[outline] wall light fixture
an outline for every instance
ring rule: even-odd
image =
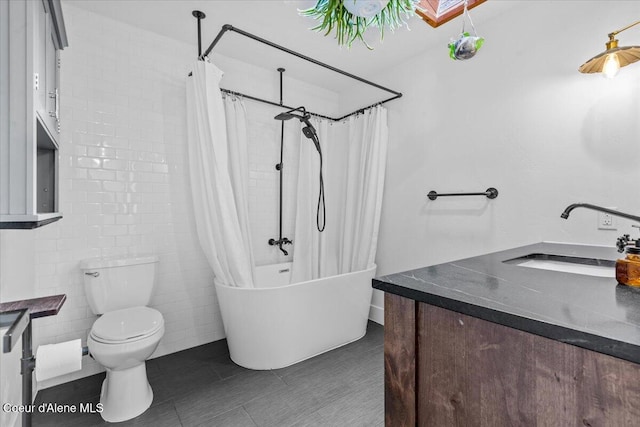
[[[578,68],[581,73],[601,73],[608,78],[612,78],[616,76],[620,68],[640,60],[640,46],[630,46],[618,47],[618,40],[614,37],[618,34],[636,25],[640,24],[640,20],[621,29],[608,34],[609,40],[606,44],[607,50],[590,59]]]

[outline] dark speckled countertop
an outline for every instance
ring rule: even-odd
[[[0,313],[17,310],[28,309],[31,319],[53,315],[57,315],[62,306],[66,300],[66,294],[60,294],[51,296],[22,300],[0,303]]]
[[[542,242],[536,244],[400,273],[374,278],[373,287],[377,289],[552,339],[634,362],[640,364],[640,289],[618,284],[615,279],[529,268],[502,262],[533,253],[539,253],[614,260],[621,256],[614,248]]]

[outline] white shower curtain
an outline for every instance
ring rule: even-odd
[[[192,76],[187,79],[187,112],[189,159],[189,168],[197,232],[201,246],[217,280],[228,286],[253,287],[253,266],[251,242],[249,232],[247,191],[248,187],[248,168],[246,126],[246,115],[243,103],[228,97],[223,100],[219,85],[223,72],[207,61],[197,61],[193,67]]]
[[[339,248],[340,253],[339,270],[340,274],[367,269],[373,266],[376,252],[382,201],[388,141],[387,110],[381,106],[376,106],[357,116],[351,116],[348,123],[349,131],[349,150],[347,172],[344,221],[342,225],[342,243]]]
[[[367,269],[373,265],[376,252],[385,171],[388,140],[387,111],[383,106],[376,106],[356,116],[351,116],[346,124],[329,125],[325,120],[313,119],[312,123],[317,129],[324,157],[324,173],[327,213],[326,231],[319,233],[316,227],[316,211],[318,192],[318,177],[319,167],[318,154],[311,142],[303,136],[301,140],[297,200],[296,225],[294,240],[294,256],[292,270],[292,283]]]

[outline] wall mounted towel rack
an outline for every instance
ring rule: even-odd
[[[433,190],[428,193],[427,197],[431,200],[435,200],[439,197],[454,196],[485,196],[489,199],[494,199],[498,197],[498,189],[491,187],[484,192],[466,193],[442,193],[440,194]]]

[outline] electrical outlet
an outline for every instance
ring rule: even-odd
[[[615,216],[602,212],[598,212],[598,229],[603,230],[617,230]],[[607,208],[614,210],[617,208]]]

